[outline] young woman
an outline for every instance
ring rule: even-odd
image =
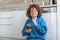
[[[27,36],[26,40],[45,40],[45,38],[47,31],[47,26],[45,21],[44,18],[41,17],[42,15],[39,5],[35,4],[33,4],[29,5],[29,8],[27,9],[27,13],[26,14],[29,19],[27,19],[27,20],[22,31],[22,35],[25,36]]]

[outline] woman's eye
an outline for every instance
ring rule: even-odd
[[[31,12],[33,12],[32,10]]]
[[[36,11],[35,10],[35,12],[36,12]]]

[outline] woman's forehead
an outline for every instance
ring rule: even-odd
[[[38,10],[34,7],[32,7],[31,10]]]

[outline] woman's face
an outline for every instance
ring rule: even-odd
[[[31,7],[30,14],[32,18],[36,18],[38,14],[38,13],[37,9],[33,7],[32,9]]]

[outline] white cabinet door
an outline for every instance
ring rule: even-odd
[[[44,15],[43,13],[43,18],[45,18],[47,25],[48,30],[47,31],[46,39],[49,40],[56,40],[56,13],[45,13]]]

